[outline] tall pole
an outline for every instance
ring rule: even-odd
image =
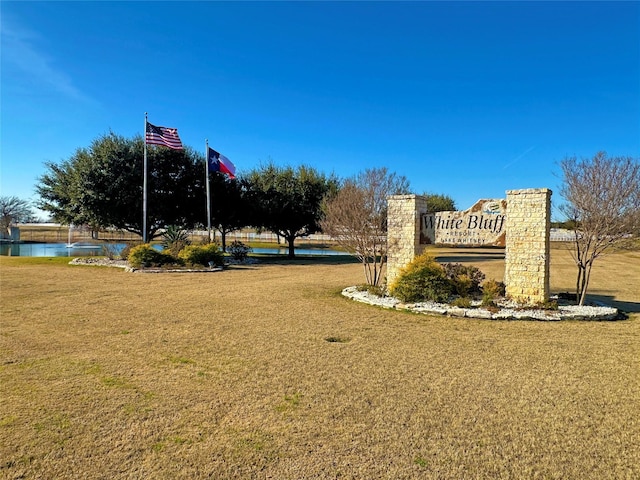
[[[205,160],[206,168],[205,166],[206,176],[206,202],[207,220],[208,236],[209,240],[212,240],[211,220],[210,203],[210,193],[209,170],[209,155],[208,138],[205,141]]]
[[[146,140],[147,124],[147,112],[145,112],[144,144],[143,176],[143,228],[143,243],[147,244],[147,144]]]

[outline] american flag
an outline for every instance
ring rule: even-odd
[[[177,129],[152,125],[153,124],[147,122],[146,127],[145,143],[150,144],[163,145],[170,148],[180,150],[184,148],[178,134]]]

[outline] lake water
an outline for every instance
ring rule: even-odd
[[[309,249],[295,248],[295,255],[324,255],[328,256],[339,255],[347,255],[347,253],[328,249]],[[273,254],[288,255],[288,248],[253,248],[251,253],[264,254]]]
[[[103,256],[105,255],[101,244],[89,245],[84,245],[81,247],[72,247],[68,248],[66,243],[26,243],[10,244],[4,243],[0,245],[0,255],[5,256],[50,257],[60,257]],[[346,255],[345,253],[333,250],[323,249],[301,249],[295,248],[296,255]],[[289,252],[287,248],[255,248],[252,253],[265,254],[278,254],[285,255]],[[108,246],[117,254],[125,247],[126,243],[113,243]],[[159,245],[154,245],[154,248],[160,250],[163,248]]]

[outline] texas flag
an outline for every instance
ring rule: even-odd
[[[230,179],[235,179],[235,166],[228,158],[216,151],[209,147],[208,152],[208,156],[207,160],[209,165],[209,172],[218,171],[228,175]]]

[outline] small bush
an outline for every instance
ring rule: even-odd
[[[447,277],[444,268],[436,262],[434,258],[426,253],[418,256],[401,270],[398,277],[394,283],[390,288],[390,293],[403,302],[416,302],[425,301],[446,302],[451,294],[453,289],[450,281]]]
[[[492,279],[487,281],[486,281],[482,287],[482,306],[490,306],[495,305],[495,300],[505,295],[505,290],[506,288],[504,283],[496,281]]]
[[[252,250],[251,247],[241,242],[236,240],[230,244],[227,248],[227,252],[231,255],[234,260],[240,261],[244,261]]]
[[[536,309],[537,308],[544,310],[549,310],[556,311],[560,308],[559,307],[557,300],[549,300],[545,302],[541,302],[536,305]]]
[[[356,287],[358,291],[365,291],[369,293],[370,294],[375,295],[381,297],[385,297],[386,295],[386,288],[383,286],[377,285],[363,284]]]
[[[127,260],[130,252],[133,248],[139,245],[141,245],[141,243],[137,242],[127,242],[121,251],[119,255],[121,259]]]
[[[472,307],[472,302],[470,298],[468,297],[458,297],[452,301],[451,304],[452,305],[456,307],[463,308],[468,308]]]
[[[454,289],[457,294],[463,297],[467,296],[467,295],[480,292],[480,284],[485,278],[484,273],[474,266],[466,266],[459,263],[455,264],[451,263],[447,263],[443,265],[446,276],[451,282]]]
[[[131,266],[135,268],[148,267],[156,267],[170,264],[179,263],[179,260],[167,253],[156,250],[149,244],[142,244],[131,249],[127,258]]]
[[[188,237],[188,232],[175,225],[168,225],[163,236],[162,247],[175,257],[177,257],[179,253],[182,249],[190,244]]]
[[[208,266],[210,262],[218,266],[223,264],[223,256],[216,242],[204,245],[191,245],[187,246],[180,251],[178,257],[188,265],[195,266],[195,265]]]
[[[113,260],[117,255],[117,247],[113,244],[109,243],[105,243],[102,247],[102,254],[110,260]]]

